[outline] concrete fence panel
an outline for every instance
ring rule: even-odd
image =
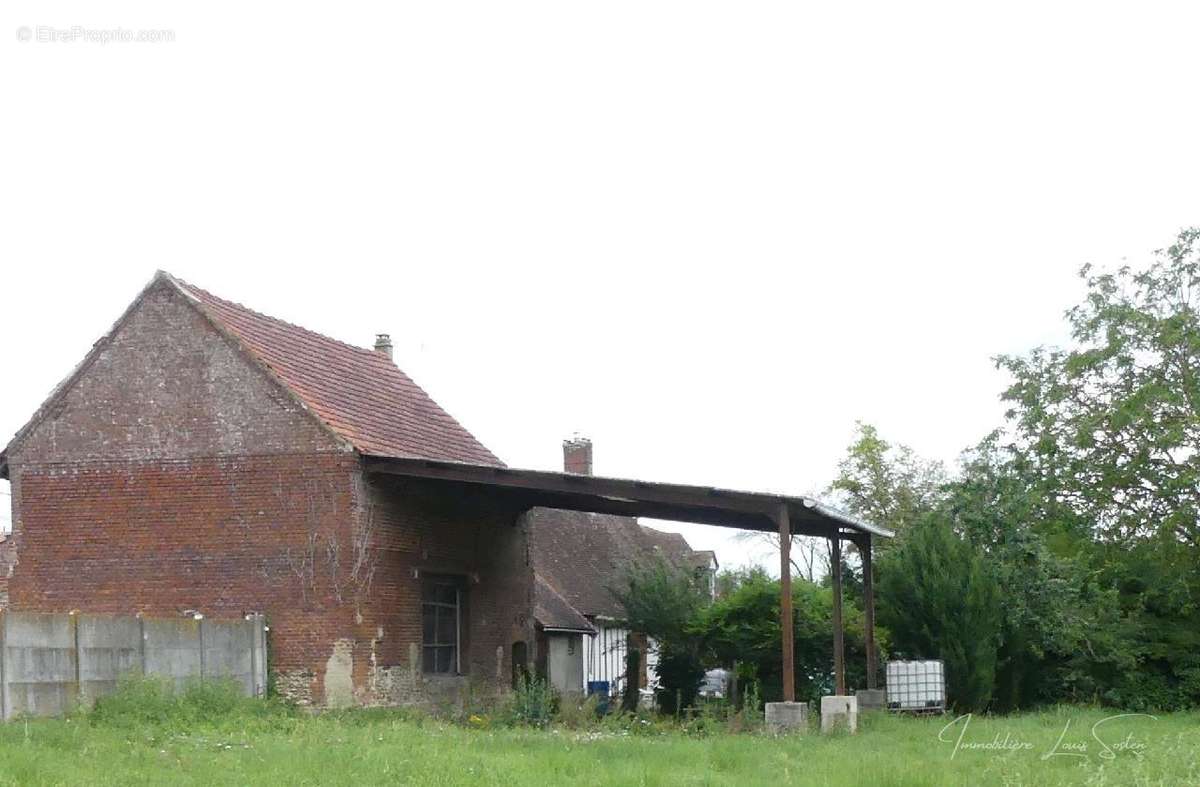
[[[177,689],[182,689],[189,679],[203,676],[202,661],[201,621],[189,618],[172,619],[143,619],[145,674],[161,676],[172,679]]]
[[[39,715],[59,715],[70,708],[78,693],[78,680],[74,617],[66,614],[5,614],[3,664],[5,719],[24,713]]]
[[[256,696],[254,671],[255,667],[254,649],[255,641],[252,629],[238,622],[221,622],[204,620],[203,625],[204,677],[225,677],[237,681],[247,695]]]
[[[79,666],[79,698],[82,703],[89,705],[98,697],[115,689],[118,681],[124,675],[142,673],[140,620],[136,618],[86,615],[76,615],[76,633],[78,646],[76,656]]]
[[[170,679],[178,689],[194,678],[232,678],[248,696],[264,696],[266,684],[266,637],[263,617],[254,615],[245,620],[222,621],[98,616],[94,615],[26,613],[0,610],[0,717],[6,720],[22,714],[42,716],[59,715],[77,704],[91,704],[96,698],[114,690],[121,677],[132,674],[156,675]]]

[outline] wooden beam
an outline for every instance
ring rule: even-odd
[[[744,512],[754,512],[769,516],[780,501],[777,496],[730,492],[713,488],[578,475],[426,460],[379,458],[366,458],[368,470],[414,477],[433,478],[531,490],[595,495],[621,500],[651,502],[676,505],[723,508]]]
[[[866,650],[867,678],[867,689],[876,689],[878,667],[875,640],[875,607],[873,579],[872,538],[868,535],[858,541],[862,562],[864,597],[864,642]]]
[[[787,505],[780,505],[776,514],[780,543],[781,576],[780,587],[780,607],[783,701],[788,702],[795,702],[794,641],[794,628],[791,586],[791,566],[790,562],[791,530]]]
[[[843,624],[842,595],[842,555],[840,538],[835,536],[831,541],[832,550],[831,563],[833,602],[832,614],[834,671],[835,683],[835,695],[846,695]]]

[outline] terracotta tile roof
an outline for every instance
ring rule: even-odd
[[[355,347],[251,310],[174,278],[173,282],[186,294],[193,297],[205,313],[242,343],[249,352],[271,369],[311,411],[363,454],[409,458],[423,458],[502,466],[502,462],[432,399],[429,395],[380,351]]]
[[[658,554],[679,566],[690,568],[708,565],[708,553],[693,551],[682,535],[660,531],[640,525],[634,518],[554,509],[534,508],[528,514],[531,563],[538,580],[546,583],[583,616],[622,619],[625,611],[609,590],[624,582],[626,568],[632,563],[649,560]]]
[[[594,633],[594,627],[550,585],[542,577],[537,577],[535,583],[535,602],[534,613],[535,619],[543,628]]]

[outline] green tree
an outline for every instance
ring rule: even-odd
[[[732,589],[704,611],[700,627],[709,663],[727,666],[738,663],[740,680],[758,680],[763,698],[771,701],[782,698],[780,603],[780,583],[761,571],[741,573]],[[833,659],[832,592],[828,587],[798,579],[793,581],[794,655],[796,694],[800,700],[814,700],[833,691]],[[848,685],[863,685],[865,678],[865,649],[862,611],[848,601],[842,608]],[[877,640],[886,653],[888,632],[881,628],[877,632]]]
[[[1040,348],[1024,356],[1001,356],[996,362],[1015,379],[1003,396],[1010,403],[1009,420],[1048,492],[1074,509],[1104,539],[1128,544],[1150,538],[1200,545],[1200,367],[1200,319],[1196,310],[1200,292],[1200,228],[1181,231],[1175,243],[1158,253],[1145,270],[1095,274],[1089,266],[1080,271],[1088,292],[1083,302],[1066,313],[1075,347],[1069,350]]]
[[[1088,565],[1092,541],[1071,535],[1076,532],[1071,513],[1041,499],[1038,479],[1011,449],[1003,447],[996,432],[963,456],[959,476],[946,487],[947,497],[939,509],[956,531],[980,549],[1004,593],[993,709],[1005,711],[1046,702],[1086,698],[1094,687],[1085,665],[1118,661],[1128,668],[1134,666],[1112,633],[1121,616],[1115,593],[1104,588]]]
[[[922,458],[906,445],[894,445],[881,438],[875,426],[857,422],[854,441],[839,464],[836,478],[828,489],[841,506],[852,514],[901,534],[924,513],[932,509],[941,498],[943,487],[947,479],[944,467],[938,462]]]
[[[654,640],[658,649],[659,705],[664,712],[674,712],[693,703],[704,676],[702,614],[712,600],[707,584],[694,573],[659,556],[658,559],[632,564],[627,568],[622,584],[609,589],[625,610],[626,622],[630,629],[645,634]]]
[[[987,707],[993,692],[1002,621],[1000,589],[979,548],[956,535],[944,517],[930,513],[914,524],[897,548],[880,561],[880,619],[891,631],[894,652],[908,658],[941,658],[946,666],[948,700],[959,710],[977,710]]]
[[[1024,515],[1045,544],[1087,580],[1077,585],[1096,606],[1089,610],[1081,647],[1061,665],[1065,683],[1075,691],[1124,707],[1180,707],[1200,703],[1200,569],[1200,337],[1197,301],[1200,296],[1200,228],[1182,230],[1172,245],[1157,252],[1145,269],[1099,273],[1084,267],[1085,299],[1065,314],[1073,337],[1071,348],[1039,348],[1023,356],[1003,356],[996,361],[1014,380],[1003,396],[1009,404],[1011,466],[1028,485]]]

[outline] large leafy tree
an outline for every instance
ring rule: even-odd
[[[1073,341],[1069,349],[1040,348],[1024,356],[1002,356],[997,362],[1014,377],[1008,390],[1011,466],[1028,484],[1024,518],[1057,554],[1072,558],[1069,568],[1089,578],[1081,587],[1097,604],[1080,646],[1065,663],[1066,683],[1097,698],[1126,707],[1181,707],[1200,701],[1200,472],[1200,228],[1183,230],[1172,245],[1157,252],[1147,267],[1101,274],[1084,267],[1085,300],[1066,314]]]
[[[1123,268],[1113,273],[1097,273],[1085,266],[1081,274],[1088,290],[1084,302],[1066,312],[1075,346],[1070,349],[1039,349],[1025,356],[1003,356],[997,361],[1015,380],[1003,397],[1012,405],[1008,415],[1022,447],[1039,474],[1047,499],[1069,506],[1100,538],[1128,545],[1151,538],[1200,546],[1200,355],[1200,228],[1185,230],[1142,271]]]
[[[908,446],[890,443],[882,438],[874,426],[858,421],[854,439],[838,466],[838,473],[828,490],[848,512],[901,534],[922,515],[932,509],[941,497],[943,487],[947,479],[944,467],[938,462],[922,458]]]
[[[1116,594],[1102,585],[1088,566],[1089,541],[1073,538],[1072,514],[1042,503],[1039,480],[1013,450],[1002,445],[996,432],[963,456],[959,476],[946,487],[946,497],[939,508],[956,532],[977,547],[1004,592],[999,633],[993,709],[1007,710],[1060,699],[1090,699],[1095,686],[1088,667],[1119,662],[1124,669],[1134,666],[1127,648],[1121,646],[1114,627],[1120,620]],[[1057,520],[1067,517],[1067,525]]]

